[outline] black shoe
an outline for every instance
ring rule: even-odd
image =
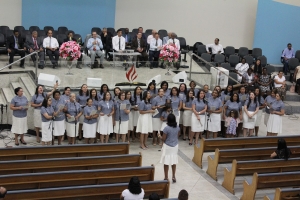
[[[12,69],[11,65],[10,67],[9,65],[9,69]]]
[[[26,68],[24,66],[24,64],[20,64],[21,69],[22,68]]]
[[[153,66],[150,66],[150,69],[153,69]]]
[[[81,69],[82,69],[79,63],[78,65],[77,63],[76,68]]]
[[[39,65],[40,70],[41,69],[44,69],[44,65]]]
[[[101,65],[100,63],[99,68],[105,69],[104,68],[102,64]]]

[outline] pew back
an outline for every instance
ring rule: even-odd
[[[299,187],[297,188],[276,188],[275,193],[275,195],[266,195],[264,198],[264,200],[295,200],[299,200],[300,198],[300,189]]]

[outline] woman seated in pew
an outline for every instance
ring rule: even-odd
[[[128,187],[128,189],[125,189],[122,193],[120,197],[121,200],[142,200],[144,197],[145,193],[143,189],[141,187],[140,182],[138,178],[138,177],[135,176],[131,178]]]
[[[276,159],[283,159],[288,160],[288,159],[291,155],[292,154],[289,148],[287,148],[286,141],[282,138],[277,140],[279,141],[278,142],[277,149],[276,151],[272,153],[270,157]]]

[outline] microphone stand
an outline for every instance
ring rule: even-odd
[[[77,136],[77,122],[76,118],[77,114],[77,107],[75,102],[74,101],[75,113],[75,143],[77,144],[78,143]]]
[[[51,121],[52,125],[52,145],[54,145],[54,137],[53,133],[54,129],[53,122],[54,124],[54,113],[52,117],[52,123]]]
[[[120,114],[121,108],[120,110],[121,103],[122,102],[118,101],[119,105],[119,123],[118,136],[117,137],[119,137],[119,134],[120,136],[120,132],[121,118],[121,112]],[[119,138],[118,139],[119,142]]]

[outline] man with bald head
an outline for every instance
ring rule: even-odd
[[[7,192],[6,188],[2,187],[0,187],[0,200],[3,200],[4,199]]]
[[[153,29],[152,32],[152,34],[147,37],[147,44],[150,44],[152,39],[154,38],[156,33],[157,33],[156,30]]]
[[[168,41],[171,37],[172,32],[168,32],[168,36],[163,37],[163,45],[167,44]]]
[[[178,39],[177,40],[177,35],[175,33],[171,33],[171,37],[167,42],[167,44],[174,44],[178,49],[179,51],[180,49],[180,43]]]
[[[25,45],[27,49],[27,53],[31,53],[35,51],[38,51],[39,61],[38,68],[43,69],[44,67],[44,61],[45,55],[43,46],[43,42],[42,38],[38,37],[38,35],[37,31],[33,31],[31,36],[26,36],[26,40]],[[35,65],[37,59],[36,56],[36,54],[32,55],[31,54],[31,58]]]

